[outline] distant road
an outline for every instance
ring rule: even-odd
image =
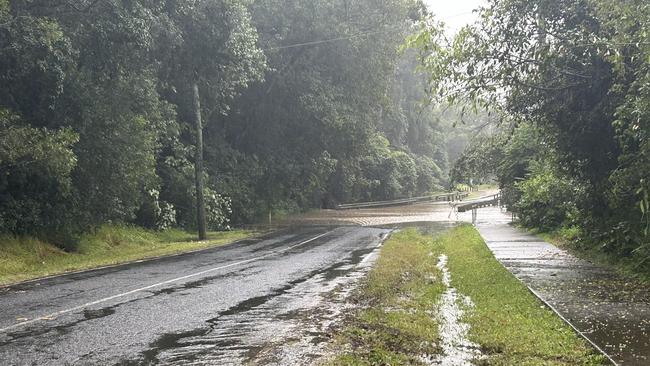
[[[288,327],[279,326],[319,301],[319,296],[346,281],[379,245],[390,230],[381,228],[314,226],[281,231],[260,238],[246,240],[227,246],[179,256],[63,276],[0,289],[0,359],[4,365],[169,364],[241,364],[264,354]]]

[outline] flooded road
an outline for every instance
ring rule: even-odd
[[[339,211],[322,210],[284,221],[285,229],[223,247],[173,257],[51,278],[0,289],[0,359],[3,365],[150,365],[310,365],[326,354],[333,328],[354,307],[346,299],[370,268],[384,239],[397,227],[415,226],[429,233],[436,233],[461,221],[471,221],[471,212],[455,215],[448,203],[421,203],[407,206]],[[650,354],[650,292],[647,288],[584,261],[511,227],[510,216],[497,209],[479,209],[477,226],[498,260],[621,365],[648,365]],[[459,330],[449,332],[455,336],[442,341],[447,349],[439,358],[426,360],[432,364],[450,364],[444,355],[458,355],[464,365],[477,355],[475,346],[465,338],[467,331],[461,320],[463,311],[472,307],[469,301],[448,286],[448,313],[458,315],[441,321],[441,325]]]
[[[449,202],[422,202],[409,205],[341,210],[322,210],[314,211],[303,215],[288,218],[284,223],[303,225],[350,225],[371,226],[375,227],[396,225],[424,223],[432,222],[445,223],[455,222],[457,217],[456,213],[452,212],[452,207]]]
[[[620,275],[612,271],[577,258],[571,254],[507,224],[511,217],[497,209],[481,209],[477,228],[499,261],[598,347],[602,349],[616,363],[622,365],[650,365],[650,289],[647,285]]]

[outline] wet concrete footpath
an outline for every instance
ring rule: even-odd
[[[608,355],[614,363],[621,365],[650,365],[650,289],[647,285],[628,279],[610,270],[580,259],[561,249],[510,225],[510,215],[497,208],[488,208],[479,210],[476,227],[498,260],[537,295],[594,344]]]

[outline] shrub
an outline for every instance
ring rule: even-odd
[[[515,204],[515,209],[519,215],[521,224],[526,227],[544,230],[555,230],[565,225],[569,225],[576,214],[576,198],[578,194],[575,182],[560,175],[551,168],[544,166],[533,167],[533,172],[529,178],[515,184],[520,194],[519,198]]]

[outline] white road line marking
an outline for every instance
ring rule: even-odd
[[[319,235],[284,249],[273,251],[267,254],[218,267],[175,278],[136,289],[104,298],[71,308],[59,311],[15,324],[4,328],[0,328],[0,333],[3,333],[13,329],[41,321],[46,320],[50,320],[64,314],[77,311],[94,305],[147,290],[153,288],[183,280],[219,270],[248,263],[268,257],[277,254],[282,253],[316,240],[332,232],[333,230]]]
[[[378,252],[378,250],[382,245],[386,239],[388,237],[383,237],[379,242],[373,249],[370,253],[365,256],[359,263],[358,266],[362,265],[369,260],[372,256]]]
[[[364,264],[376,253],[376,249],[375,249],[367,255],[359,262],[358,266],[360,266]]]

